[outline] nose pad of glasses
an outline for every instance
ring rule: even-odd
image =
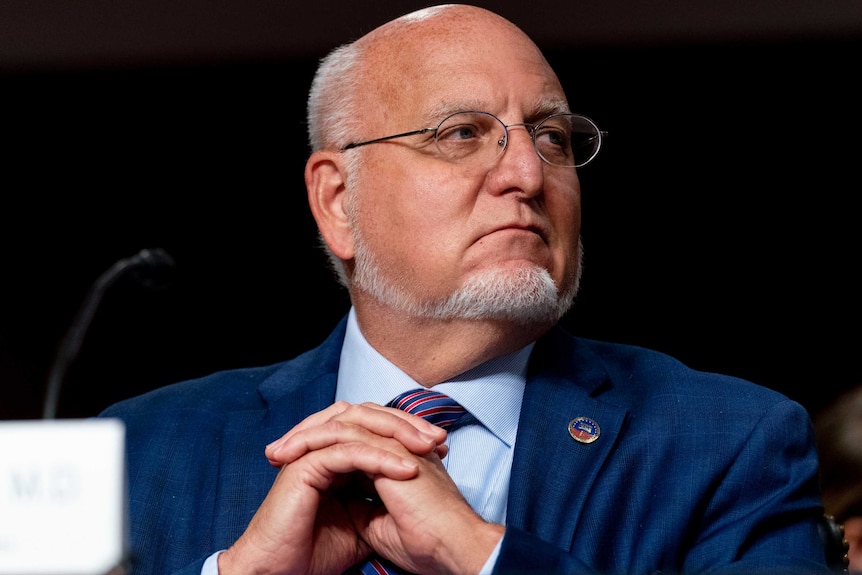
[[[508,147],[508,140],[512,133],[511,128],[516,127],[523,127],[528,135],[533,151],[538,159],[542,161],[546,161],[539,153],[538,148],[536,147],[534,126],[532,124],[524,123],[514,123],[506,126],[506,130],[497,142],[499,146],[497,150],[498,155],[502,155]]]

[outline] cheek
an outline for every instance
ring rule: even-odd
[[[569,268],[577,262],[581,228],[581,209],[579,189],[576,182],[573,187],[568,188],[568,192],[553,195],[549,195],[546,207],[548,215],[551,220],[555,235],[556,242],[555,249],[555,259],[561,264]]]
[[[580,228],[581,196],[579,182],[576,175],[572,174],[555,180],[553,175],[546,175],[544,200],[548,216],[553,219],[554,223],[560,225],[566,224],[566,227]]]
[[[408,173],[400,172],[393,175],[390,181],[399,182],[397,189],[391,190],[382,201],[378,202],[377,209],[389,215],[391,223],[404,231],[411,242],[424,243],[441,246],[452,240],[452,235],[465,216],[469,214],[475,202],[476,181],[466,180],[461,176],[446,170],[438,163],[428,169],[423,170],[421,162],[414,162],[413,169]]]
[[[414,169],[407,171],[388,165],[375,165],[372,169],[376,170],[374,177],[364,184],[359,205],[357,222],[368,245],[382,259],[386,259],[393,265],[399,262],[411,268],[407,273],[414,273],[417,266],[433,265],[434,260],[447,259],[446,253],[454,252],[457,245],[459,215],[465,208],[463,196],[464,183],[445,175],[432,178],[417,176],[422,173],[414,163]]]

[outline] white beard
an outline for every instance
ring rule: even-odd
[[[489,268],[471,275],[463,285],[447,296],[440,298],[424,300],[412,293],[403,285],[387,276],[370,251],[360,233],[356,231],[354,236],[355,246],[355,267],[351,282],[354,288],[364,291],[386,306],[415,317],[439,320],[458,319],[483,320],[503,320],[525,325],[548,322],[555,323],[569,310],[579,289],[582,252],[579,242],[578,260],[575,273],[567,289],[560,293],[549,272],[540,266],[526,266],[515,269]]]

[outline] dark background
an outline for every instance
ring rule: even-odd
[[[327,271],[307,208],[302,173],[305,157],[304,97],[316,62],[328,49],[424,2],[289,4],[285,2],[64,2],[11,0],[0,7],[0,166],[3,174],[0,230],[0,419],[40,418],[46,377],[57,347],[91,284],[115,262],[145,248],[162,247],[176,259],[177,269],[167,290],[149,290],[125,277],[108,290],[64,383],[57,417],[87,417],[123,397],[214,370],[284,360],[320,342],[347,309],[347,299]],[[842,390],[862,381],[859,174],[862,145],[862,2],[668,2],[661,6],[619,0],[612,2],[482,2],[521,25],[543,48],[562,78],[574,110],[590,116],[611,135],[596,161],[581,171],[586,255],[582,294],[564,323],[577,335],[628,342],[667,351],[694,367],[739,375],[783,392],[815,411]]]

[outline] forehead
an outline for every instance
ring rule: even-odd
[[[566,99],[556,75],[533,42],[508,22],[484,18],[468,18],[456,21],[442,19],[434,24],[423,22],[401,28],[377,42],[369,53],[367,73],[363,77],[370,103],[365,108],[370,122],[393,125],[401,121],[433,122],[447,113],[467,109],[477,109],[501,115],[510,114],[530,115],[550,109],[557,110],[566,108]]]

